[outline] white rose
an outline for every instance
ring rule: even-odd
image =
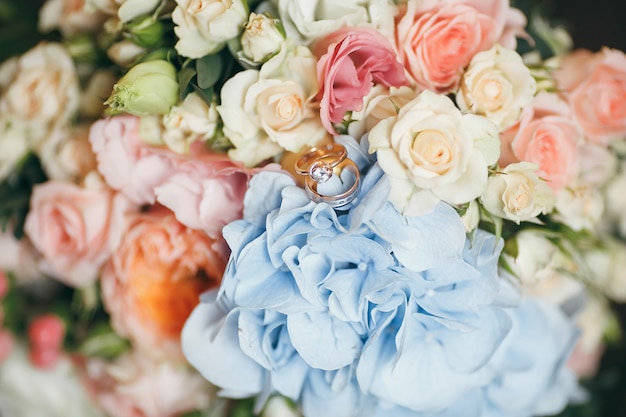
[[[49,179],[68,181],[79,182],[90,172],[96,169],[96,159],[91,147],[89,140],[89,131],[90,125],[83,124],[64,129],[58,129],[51,134],[38,150],[37,154]]]
[[[584,251],[583,256],[589,269],[593,274],[594,283],[610,298],[615,301],[621,303],[626,302],[626,273],[626,244],[615,239],[611,239],[605,238],[603,247],[595,247],[588,250]]]
[[[584,284],[579,280],[572,278],[572,274],[578,273],[578,267],[574,261],[558,249],[541,231],[529,229],[516,234],[517,255],[509,263],[520,280],[524,292],[544,299],[558,305],[581,296],[586,290]]]
[[[262,14],[251,13],[247,24],[241,37],[242,55],[248,60],[258,64],[264,62],[271,56],[279,51],[284,40],[284,36],[279,25],[279,21]]]
[[[178,106],[173,106],[168,114],[163,116],[163,120],[164,130],[162,139],[166,146],[176,153],[183,154],[188,153],[190,145],[197,141],[206,141],[214,136],[216,130],[219,117],[216,108],[213,104],[208,103],[196,93],[192,92],[186,96],[182,103]]]
[[[247,4],[241,0],[176,0],[177,5],[172,14],[172,18],[175,25],[174,31],[178,38],[175,48],[180,55],[190,58],[200,58],[206,55],[216,52],[222,48],[227,41],[239,36],[248,18]]]
[[[389,199],[399,211],[407,215],[428,214],[440,200],[455,205],[467,203],[480,196],[487,185],[488,167],[496,162],[499,156],[500,143],[496,126],[484,117],[468,114],[462,114],[448,97],[424,90],[413,100],[401,108],[397,116],[383,119],[369,133],[370,153],[376,152],[380,166],[390,178],[391,190]]]
[[[103,413],[93,404],[76,372],[71,360],[64,356],[53,368],[43,371],[33,367],[29,361],[27,352],[24,346],[16,345],[8,359],[0,367],[0,415],[10,417],[31,417],[35,416],[58,417],[104,417]]]
[[[604,206],[603,195],[593,184],[576,181],[558,192],[555,206],[556,210],[554,219],[563,223],[575,231],[585,230],[593,230],[600,220],[604,212]]]
[[[533,219],[540,214],[548,214],[554,207],[555,199],[551,189],[544,180],[540,179],[537,174],[537,165],[526,162],[510,164],[500,172],[490,176],[485,192],[481,195],[481,201],[485,209],[495,216],[508,219],[517,223]]]
[[[14,122],[24,123],[28,125],[30,131],[37,135],[45,135],[47,130],[52,126],[66,124],[77,113],[80,101],[78,77],[72,59],[67,51],[61,44],[49,43],[44,41],[22,55],[13,67],[13,77],[6,86],[0,99],[0,114]],[[6,74],[2,74],[4,82]]]
[[[305,146],[314,146],[327,136],[319,118],[318,113],[309,100],[317,90],[315,71],[316,61],[305,47],[283,48],[280,53],[264,64],[259,71],[255,70],[242,71],[227,81],[221,89],[221,105],[217,108],[224,125],[223,132],[235,147],[228,153],[233,159],[244,162],[247,166],[253,166],[266,159],[277,155],[283,151],[298,152]]]
[[[386,0],[345,0],[341,1],[329,0],[274,0],[278,7],[279,15],[284,26],[287,37],[293,39],[296,43],[307,45],[343,27],[368,26],[375,26],[388,36],[391,36],[396,7]]]
[[[478,53],[473,58],[463,76],[455,99],[461,109],[485,116],[497,125],[499,129],[503,131],[516,123],[520,116],[522,109],[531,102],[536,91],[536,83],[529,69],[524,63],[521,56],[513,50],[505,48],[500,45],[496,45],[489,50]]]
[[[397,115],[399,109],[417,96],[417,92],[408,86],[404,86],[397,88],[394,87],[388,88],[381,84],[376,84],[371,88],[369,92],[363,99],[363,108],[359,111],[352,111],[350,117],[350,122],[348,126],[348,134],[353,137],[358,139],[371,130],[380,120]]]
[[[465,212],[461,217],[461,219],[464,225],[466,232],[470,233],[475,230],[478,226],[480,221],[480,208],[476,200],[472,200],[469,204]]]
[[[45,33],[53,30],[58,29],[64,37],[69,38],[80,34],[98,31],[102,25],[107,16],[101,11],[90,5],[84,0],[47,0],[40,9],[38,25],[39,30]]]

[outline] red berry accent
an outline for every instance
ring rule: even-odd
[[[29,352],[29,358],[32,364],[36,367],[42,369],[49,369],[53,367],[58,361],[61,355],[60,349],[48,348],[40,348],[32,347]]]
[[[35,319],[30,325],[28,331],[28,336],[32,346],[35,349],[51,349],[58,350],[61,348],[65,334],[65,326],[59,317],[53,314],[45,314]]]

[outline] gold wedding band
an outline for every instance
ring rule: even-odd
[[[317,203],[323,202],[334,208],[339,208],[347,205],[357,197],[359,191],[360,181],[360,173],[358,167],[352,160],[347,158],[347,151],[345,147],[340,144],[333,143],[319,147],[314,147],[300,157],[295,163],[295,170],[298,174],[306,176],[304,183],[307,196],[313,201]],[[354,181],[347,190],[336,195],[327,195],[321,194],[318,190],[318,185],[326,182],[336,175],[339,179],[343,180],[342,174],[345,169],[352,173],[354,177]]]

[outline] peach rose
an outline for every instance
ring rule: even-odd
[[[68,285],[75,287],[82,287],[92,284],[97,279],[100,269],[117,245],[126,226],[126,215],[135,208],[121,195],[105,188],[85,188],[72,183],[53,180],[34,186],[30,203],[30,210],[26,218],[24,229],[34,246],[42,255],[40,266],[45,273]]]
[[[559,87],[569,93],[568,98],[573,110],[574,116],[590,141],[607,145],[613,140],[626,137],[626,54],[618,50],[605,48],[595,54],[585,50],[578,50],[567,56],[561,60],[560,67],[554,74]]]
[[[456,89],[464,69],[476,53],[490,48],[498,41],[500,23],[494,18],[503,19],[501,7],[487,10],[498,16],[492,16],[484,13],[474,5],[456,1],[428,1],[410,1],[402,7],[396,21],[396,33],[395,40],[399,58],[415,83],[422,88],[441,93],[445,93]],[[503,1],[497,1],[493,5],[501,5]]]
[[[182,358],[179,341],[179,335],[185,321],[198,302],[200,293],[219,284],[228,255],[227,247],[223,239],[213,239],[203,232],[190,229],[178,222],[170,211],[156,205],[152,210],[137,215],[132,222],[119,247],[103,269],[101,277],[102,297],[105,308],[110,314],[113,328],[121,335],[128,338],[135,347],[154,357]]]
[[[375,84],[381,84],[388,87],[399,87],[408,84],[402,66],[397,60],[391,44],[381,33],[374,29],[366,28],[350,28],[334,32],[323,40],[314,48],[314,52],[321,55],[317,64],[317,76],[320,89],[317,97],[320,101],[320,116],[322,123],[329,133],[336,133],[333,124],[341,122],[346,112],[353,110],[361,111],[363,104],[363,99]]]
[[[500,166],[504,167],[511,163],[523,161],[535,163],[539,167],[537,175],[546,180],[555,193],[561,190],[575,179],[579,171],[579,161],[580,147],[582,143],[582,134],[571,117],[568,105],[555,94],[542,92],[537,95],[531,104],[524,109],[517,124],[508,129],[501,134],[502,148],[499,162]]]

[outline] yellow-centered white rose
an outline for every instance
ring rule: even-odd
[[[327,136],[321,123],[317,111],[311,104],[310,98],[317,92],[317,85],[315,68],[316,60],[306,47],[290,47],[285,44],[280,53],[265,63],[260,70],[248,70],[240,72],[226,82],[221,90],[221,103],[217,109],[223,122],[225,135],[235,147],[228,152],[231,157],[249,166],[253,166],[268,158],[276,156],[284,150],[298,153],[305,145],[313,146]]]
[[[424,90],[413,100],[402,107],[397,116],[387,118],[378,123],[369,134],[370,152],[376,152],[380,166],[390,178],[391,190],[389,199],[399,211],[407,215],[425,214],[433,210],[439,200],[456,205],[472,201],[483,193],[487,184],[488,168],[498,160],[500,148],[497,127],[486,118],[471,114],[462,114],[448,97]]]
[[[180,55],[194,59],[219,51],[227,41],[239,36],[248,18],[248,11],[246,3],[241,0],[176,0],[177,5],[172,14],[172,19],[175,25],[174,31],[178,38],[175,48]]]
[[[284,40],[284,32],[279,25],[279,21],[263,14],[251,13],[247,24],[241,37],[242,57],[247,60],[256,64],[260,64],[264,62],[281,49],[281,45]]]
[[[522,221],[527,221],[535,218],[540,214],[546,214],[553,210],[555,199],[551,189],[544,180],[540,179],[537,174],[537,165],[526,162],[510,164],[501,171],[489,177],[487,187],[481,198],[482,205],[487,211],[495,216],[508,219],[518,224]]]
[[[191,144],[197,141],[205,142],[214,136],[216,130],[219,117],[215,105],[208,103],[204,100],[196,93],[194,92],[188,94],[180,105],[172,107],[169,113],[163,116],[163,120],[164,130],[162,139],[166,146],[176,153],[183,154],[188,153]]]
[[[537,90],[536,81],[518,53],[510,49],[505,48],[500,45],[496,45],[490,49],[476,54],[473,58],[463,76],[456,97],[456,102],[462,110],[485,116],[498,125],[499,130],[502,131],[516,123],[524,107],[530,103]]]

